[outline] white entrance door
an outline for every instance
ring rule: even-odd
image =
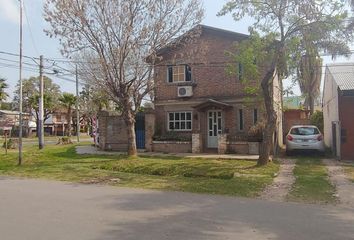
[[[212,111],[208,111],[208,133],[207,131],[208,137],[208,148],[217,148],[218,146],[218,134],[221,134],[222,132],[222,114],[220,110],[210,110]]]

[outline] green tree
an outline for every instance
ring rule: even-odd
[[[312,124],[318,127],[323,134],[324,127],[324,123],[323,112],[321,111],[315,111],[311,117],[310,119],[311,123]]]
[[[308,43],[304,54],[301,58],[298,65],[297,76],[299,86],[302,94],[305,98],[304,106],[307,110],[311,110],[310,111],[311,116],[314,112],[314,106],[315,100],[319,97],[322,71],[322,59],[319,55],[318,51],[312,43]]]
[[[92,129],[93,123],[97,118],[98,112],[104,110],[115,110],[110,108],[111,104],[111,102],[107,97],[105,93],[101,89],[97,89],[88,85],[86,85],[82,90],[80,93],[79,98],[80,121],[81,122],[86,122],[90,128],[91,129]],[[73,120],[76,124],[77,119],[74,116]]]
[[[72,125],[72,116],[73,106],[75,106],[76,102],[76,96],[70,93],[66,93],[64,92],[59,98],[60,105],[66,109],[67,113],[67,136],[70,137],[71,137]]]
[[[40,99],[39,90],[39,81],[40,81],[39,77],[32,77],[23,80],[23,107],[24,111],[29,113],[33,113],[37,124],[37,132],[38,134],[39,118],[39,97]],[[43,101],[44,110],[43,114],[44,118],[44,123],[48,119],[53,112],[57,109],[58,105],[58,100],[61,93],[60,90],[60,86],[56,84],[48,77],[44,76],[43,83],[44,81],[44,96]],[[14,105],[17,106],[19,101],[19,84],[17,84],[14,99]]]
[[[258,31],[258,36],[264,36],[267,40],[261,41],[256,37],[250,39],[256,42],[249,45],[251,48],[258,45],[264,54],[263,57],[272,56],[263,63],[268,63],[264,70],[259,69],[259,64],[252,65],[259,72],[265,71],[261,81],[262,94],[264,99],[266,112],[265,126],[258,164],[261,165],[268,164],[273,135],[275,131],[276,123],[276,114],[272,97],[273,93],[273,80],[278,79],[280,88],[282,89],[282,79],[286,78],[291,74],[294,67],[291,60],[293,54],[300,55],[298,51],[301,40],[301,33],[305,33],[313,37],[313,41],[319,50],[326,50],[334,55],[345,52],[350,53],[348,44],[353,37],[353,32],[347,31],[347,19],[348,15],[346,3],[340,0],[326,1],[311,0],[307,1],[289,0],[251,0],[247,1],[241,0],[229,0],[218,14],[223,15],[230,13],[237,22],[246,16],[252,17],[255,21],[251,29],[251,35]],[[249,49],[238,49],[245,54]],[[251,54],[246,55],[251,59],[256,57]],[[250,79],[248,75],[244,77]]]
[[[8,86],[6,82],[6,79],[2,78],[0,78],[0,103],[1,105],[2,101],[6,100],[8,96],[8,95],[5,91],[6,88],[8,88]]]

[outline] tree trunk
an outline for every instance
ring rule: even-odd
[[[133,114],[129,111],[126,112],[128,113],[124,115],[127,115],[124,117],[127,128],[128,142],[128,155],[131,156],[137,156],[136,138],[135,127],[135,119]]]
[[[311,116],[314,112],[314,100],[313,96],[309,95],[308,103],[309,105],[310,114]]]
[[[263,140],[260,147],[260,153],[259,158],[257,164],[260,165],[266,165],[269,160],[270,152],[273,142],[273,137],[276,125],[276,114],[274,109],[273,98],[273,83],[275,71],[275,62],[266,74],[262,80],[261,85],[265,104],[266,114],[267,115],[265,128],[263,134]]]
[[[71,114],[72,116],[71,112],[71,108],[69,108],[68,111],[68,117],[67,122],[68,120],[68,126],[67,124],[68,128],[67,126],[68,132],[68,137],[71,137],[71,126],[72,128],[71,124],[72,118]]]

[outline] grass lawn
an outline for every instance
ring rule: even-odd
[[[125,156],[76,155],[75,150],[75,145],[63,146],[52,146],[48,145],[44,150],[40,151],[35,147],[26,146],[24,149],[24,162],[22,166],[17,166],[17,155],[16,151],[11,151],[5,157],[4,152],[0,153],[0,175],[6,175],[26,177],[41,178],[88,183],[99,183],[129,187],[133,187],[153,189],[182,191],[203,193],[222,194],[249,197],[257,196],[263,189],[266,185],[271,183],[279,168],[278,163],[271,163],[264,167],[257,167],[255,161],[233,160],[192,159],[173,157],[147,157],[129,158]]]
[[[296,179],[295,183],[293,187],[288,196],[289,201],[297,201],[311,203],[333,203],[336,201],[336,197],[334,195],[335,191],[335,187],[329,182],[329,178],[326,167],[322,163],[320,159],[315,157],[310,158],[308,157],[297,158],[296,165],[294,171],[294,175]]]
[[[343,166],[344,170],[346,174],[350,181],[351,180],[354,184],[354,163],[344,163]]]

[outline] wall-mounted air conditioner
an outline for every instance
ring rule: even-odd
[[[192,86],[181,86],[179,87],[178,88],[178,97],[191,97],[193,95],[193,91]]]

